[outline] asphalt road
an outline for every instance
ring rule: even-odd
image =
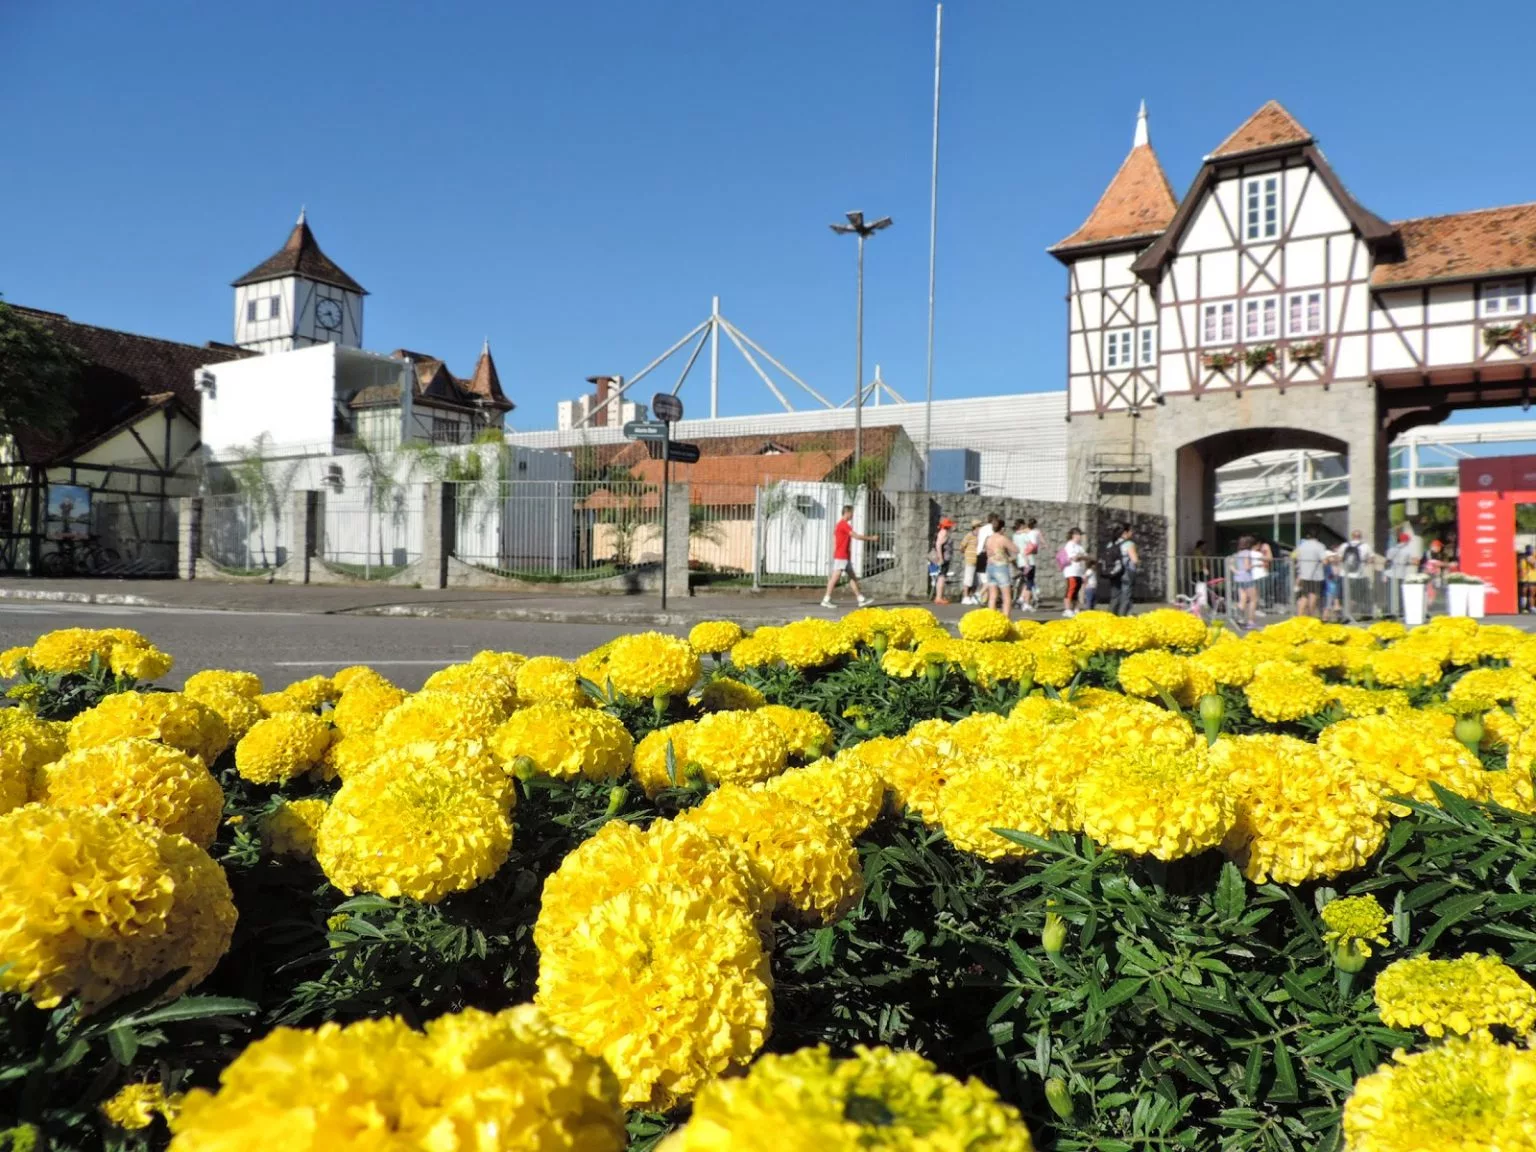
[[[405,689],[415,690],[437,668],[467,659],[480,649],[492,649],[575,657],[624,632],[637,630],[631,626],[230,611],[146,608],[70,604],[0,603],[0,649],[31,643],[41,633],[63,627],[124,627],[138,630],[175,657],[176,665],[162,684],[177,688],[188,674],[206,668],[231,668],[256,672],[269,688],[355,664],[368,664]]]

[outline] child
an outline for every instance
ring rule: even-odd
[[[1340,562],[1337,552],[1329,551],[1325,557],[1323,572],[1324,577],[1323,581],[1324,589],[1322,618],[1331,621],[1338,620],[1341,614],[1341,596],[1342,588]]]
[[[970,530],[962,537],[961,548],[963,563],[961,605],[977,605],[978,601],[975,595],[975,586],[979,546],[978,534],[983,522],[979,519],[972,521]]]
[[[1085,561],[1085,573],[1083,579],[1083,588],[1081,594],[1084,610],[1091,610],[1095,608],[1096,604],[1098,580],[1098,559],[1090,558]]]

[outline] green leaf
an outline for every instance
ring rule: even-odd
[[[1272,1101],[1287,1102],[1299,1100],[1299,1089],[1294,1064],[1290,1053],[1283,1040],[1276,1039],[1273,1050],[1273,1060],[1275,1072],[1275,1080],[1268,1097]]]
[[[1224,923],[1230,924],[1239,920],[1245,911],[1247,893],[1246,882],[1237,866],[1228,861],[1222,867],[1217,884],[1215,898],[1215,908],[1218,918]]]
[[[249,1014],[258,1011],[258,1005],[250,1001],[231,997],[207,996],[184,996],[160,1008],[137,1014],[122,1021],[120,1026],[141,1026],[199,1019],[220,1016]]]
[[[120,1065],[127,1067],[131,1065],[139,1047],[138,1036],[132,1028],[120,1025],[108,1031],[107,1036],[108,1045],[113,1057]]]

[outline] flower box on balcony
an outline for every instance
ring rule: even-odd
[[[1256,372],[1274,365],[1279,357],[1275,344],[1264,344],[1249,348],[1244,352],[1243,361],[1250,370]]]
[[[1484,326],[1482,333],[1484,344],[1490,350],[1500,347],[1508,347],[1522,355],[1528,347],[1528,336],[1531,326],[1523,321],[1509,324],[1492,324]]]
[[[1225,371],[1236,365],[1237,357],[1233,352],[1227,351],[1206,353],[1202,355],[1202,363],[1205,368],[1216,371]]]
[[[1289,346],[1288,353],[1290,360],[1296,364],[1305,364],[1322,359],[1325,351],[1323,341],[1318,340],[1295,343]]]

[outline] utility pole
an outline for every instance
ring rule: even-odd
[[[856,386],[854,396],[854,466],[858,466],[862,459],[862,404],[864,385],[862,372],[864,293],[864,246],[867,238],[892,224],[891,217],[884,217],[866,224],[863,211],[851,211],[846,214],[847,224],[835,223],[829,226],[837,234],[856,234],[858,243],[857,260],[856,362]]]

